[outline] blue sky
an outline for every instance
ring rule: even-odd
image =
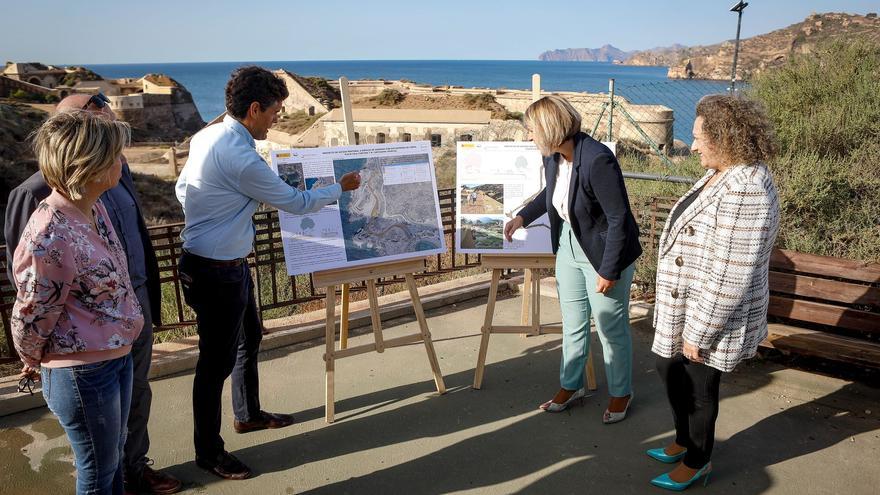
[[[150,0],[133,3],[127,0],[33,1],[0,0],[4,20],[0,35],[0,60],[39,61],[50,63],[93,63],[312,60],[506,59],[534,60],[543,50],[572,47],[599,47],[607,42],[624,50],[642,49],[673,44],[711,44],[735,37],[735,14],[727,11],[735,0],[623,0],[601,1],[575,0],[439,1],[409,0],[345,1],[251,0]],[[836,11],[862,14],[880,10],[878,0],[752,0],[743,17],[743,38],[799,22],[810,13]]]

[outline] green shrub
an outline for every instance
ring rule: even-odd
[[[405,99],[405,95],[403,95],[400,91],[393,89],[385,89],[376,96],[371,99],[378,104],[384,106],[392,106],[401,103]]]
[[[56,103],[59,101],[59,97],[53,94],[49,93],[48,93],[43,96],[43,101],[46,103]]]
[[[754,82],[750,95],[762,101],[775,124],[781,147],[781,156],[770,164],[780,193],[781,223],[778,243],[780,247],[808,253],[880,262],[880,176],[877,172],[880,152],[880,46],[863,40],[839,41],[821,47],[815,53],[795,56],[783,67],[760,75]]]
[[[880,143],[866,143],[850,156],[841,158],[822,156],[815,152],[791,153],[776,160],[772,166],[780,197],[781,221],[778,245],[787,249],[822,255],[864,260],[880,261],[880,177],[877,173],[877,165],[880,161]]]
[[[93,81],[102,80],[102,77],[93,71],[84,67],[72,67],[73,71],[68,73],[61,81],[61,85],[66,86],[74,86],[78,83],[84,81]]]
[[[28,92],[21,89],[17,89],[9,93],[9,99],[25,101],[42,101],[42,97],[33,93]]]
[[[865,142],[880,137],[880,46],[864,40],[849,42],[839,41],[823,46],[811,54],[796,55],[788,63],[776,70],[766,72],[755,79],[750,94],[763,102],[775,124],[783,152],[815,152],[821,155],[847,156]]]

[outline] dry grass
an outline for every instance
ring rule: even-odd
[[[273,127],[273,129],[293,135],[299,134],[310,127],[325,114],[320,112],[310,116],[304,111],[300,110],[289,114],[282,115]]]
[[[453,110],[487,110],[492,112],[492,119],[516,119],[519,115],[508,111],[505,107],[495,101],[494,96],[487,94],[452,95],[441,93],[429,96],[425,95],[411,95],[399,93],[395,90],[385,90],[375,97],[365,98],[353,102],[353,108],[383,108],[406,109]]]

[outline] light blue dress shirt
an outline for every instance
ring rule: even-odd
[[[339,199],[342,191],[338,183],[327,187],[302,192],[290,186],[275,174],[256,151],[254,139],[241,123],[227,115],[222,122],[208,127],[197,133],[191,141],[189,157],[176,183],[176,195],[184,210],[185,226],[181,234],[184,249],[196,255],[217,260],[228,260],[245,257],[251,252],[255,235],[255,227],[251,218],[261,202],[294,214],[314,212]]]

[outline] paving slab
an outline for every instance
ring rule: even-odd
[[[429,310],[429,323],[449,392],[441,397],[435,391],[423,345],[417,344],[340,360],[336,365],[336,423],[327,425],[323,417],[324,380],[321,339],[262,352],[260,365],[263,408],[295,414],[299,422],[289,428],[236,435],[232,430],[229,386],[224,390],[223,433],[228,449],[254,469],[256,477],[243,481],[223,481],[197,468],[192,460],[191,371],[152,382],[154,398],[150,427],[154,465],[184,480],[186,494],[351,494],[664,493],[647,482],[667,468],[645,456],[644,449],[663,445],[673,437],[671,416],[650,350],[650,321],[641,315],[633,318],[635,401],[625,422],[606,426],[600,420],[607,401],[600,345],[593,334],[599,390],[581,405],[561,414],[542,413],[536,407],[557,391],[561,340],[559,336],[492,335],[482,390],[471,390],[484,306],[481,299]],[[771,361],[755,359],[724,378],[713,473],[708,489],[713,493],[875,494],[880,480],[880,391],[870,386],[786,368]],[[0,492],[19,495],[73,493],[72,456],[61,428],[46,409],[37,409],[0,418]],[[496,308],[497,324],[517,324],[520,313],[518,298],[502,298]],[[385,322],[387,338],[417,330],[417,322],[410,316]],[[558,302],[546,296],[542,301],[543,322],[559,321]],[[369,342],[371,335],[353,336],[350,346]],[[700,485],[690,491],[710,493]]]

